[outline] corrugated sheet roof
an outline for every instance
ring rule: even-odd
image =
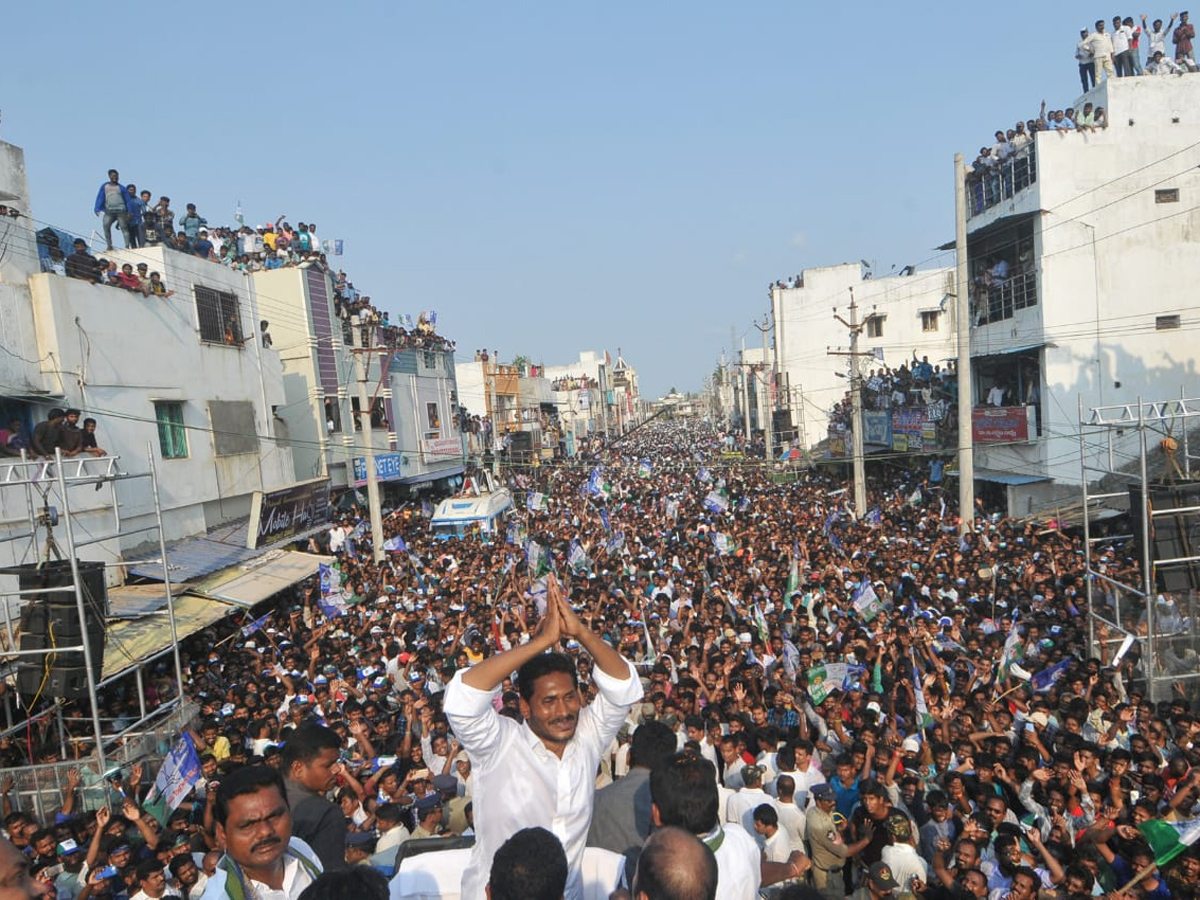
[[[170,576],[173,584],[194,581],[219,570],[252,560],[270,551],[294,542],[295,537],[274,546],[247,549],[248,518],[210,529],[205,535],[187,538],[167,544],[167,552]],[[160,556],[133,562],[129,570],[131,576],[165,581]],[[327,528],[329,524],[323,524],[308,530],[305,535],[312,534]]]
[[[172,646],[171,622],[165,608],[157,612],[134,619],[111,621],[106,630],[102,680],[112,677]],[[219,601],[189,594],[174,597],[174,606],[177,636],[180,640],[205,628],[234,611],[234,607]]]
[[[315,576],[321,563],[331,564],[334,557],[317,555],[293,551],[276,551],[259,560],[232,569],[195,588],[204,595],[245,608],[249,608],[278,592],[311,576]]]

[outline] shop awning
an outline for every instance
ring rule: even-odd
[[[247,548],[248,520],[242,519],[209,530],[206,534],[178,540],[167,545],[168,569],[173,585],[191,581],[263,556],[271,547],[252,549]],[[131,562],[128,572],[132,576],[162,581],[164,577],[161,556],[155,551],[150,558]],[[282,542],[286,545],[329,528],[328,522],[315,526]]]
[[[1050,477],[1038,475],[1009,473],[976,469],[974,475],[976,480],[1012,486],[1017,486],[1035,483],[1052,481]]]
[[[249,608],[279,592],[317,573],[319,564],[332,564],[333,557],[281,550],[271,552],[261,557],[225,571],[206,582],[194,586],[193,592],[244,608]]]
[[[166,608],[166,598],[161,585],[137,587],[154,587],[162,594],[160,608],[151,613],[130,619],[120,619],[107,623],[102,679],[107,680],[172,647],[171,623]],[[235,611],[234,607],[218,601],[190,594],[173,597],[177,637],[181,640],[204,629]],[[127,588],[110,589],[110,596],[131,589]]]
[[[972,359],[978,359],[984,357],[1010,355],[1040,349],[1046,346],[1045,342],[1039,342],[1037,343],[1027,344],[1009,348],[997,349],[991,349],[989,348],[981,349],[973,348]]]

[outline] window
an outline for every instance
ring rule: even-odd
[[[937,332],[939,329],[939,311],[923,311],[920,313],[921,319],[922,332]]]
[[[154,403],[160,443],[161,456],[165,459],[176,459],[188,457],[187,437],[183,417],[183,403],[166,401]]]
[[[436,351],[430,350],[425,350],[423,353],[424,368],[431,370],[437,370],[439,367],[439,358],[440,354]]]
[[[1175,203],[1179,202],[1179,190],[1176,188],[1168,189],[1155,189],[1155,203]]]
[[[241,347],[243,339],[243,332],[241,324],[239,304],[235,294],[195,285],[195,296],[202,341]]]
[[[1181,326],[1181,318],[1179,314],[1164,315],[1156,316],[1155,323],[1156,330],[1168,330],[1179,329]]]
[[[883,336],[884,328],[885,315],[873,314],[866,321],[866,333],[869,338],[879,338]]]
[[[436,430],[440,429],[440,416],[437,402],[426,402],[428,427],[432,430]]]
[[[332,398],[325,398],[323,402],[324,406],[324,412],[327,432],[331,434],[342,431],[340,412],[340,405]]]

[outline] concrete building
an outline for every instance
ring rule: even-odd
[[[644,404],[640,394],[637,371],[624,359],[619,349],[615,362],[608,354],[582,350],[577,361],[563,365],[544,366],[544,376],[550,381],[569,453],[577,440],[599,434],[623,434],[645,418]]]
[[[1107,110],[1108,127],[1094,132],[1036,133],[1032,147],[989,176],[968,179],[968,249],[972,311],[971,345],[977,478],[1005,493],[1010,512],[1020,516],[1066,492],[1074,495],[1081,476],[1078,443],[1079,409],[1197,394],[1196,316],[1185,294],[1200,277],[1200,205],[1196,201],[1200,180],[1194,149],[1200,139],[1200,78],[1144,77],[1107,80],[1075,103],[1077,110],[1087,101]],[[1118,442],[1117,456],[1133,449]]]
[[[0,143],[0,204],[19,213],[0,222],[0,335],[0,416],[19,421],[26,435],[51,407],[76,407],[98,420],[97,442],[129,472],[146,472],[150,447],[159,475],[165,537],[173,540],[248,516],[253,495],[286,487],[297,480],[290,453],[283,449],[289,437],[276,413],[284,403],[283,375],[278,353],[264,348],[255,336],[262,309],[252,281],[225,266],[158,247],[105,253],[116,262],[147,263],[174,293],[169,297],[152,296],[55,274],[62,269],[61,235],[52,231],[35,234],[22,150]],[[130,533],[154,523],[153,498],[148,481],[128,482],[122,492],[119,515],[123,532]],[[0,507],[1,532],[29,519],[24,495],[3,491]],[[77,497],[78,526],[86,529],[89,515],[111,521],[114,512],[106,492],[98,491],[90,501]],[[109,563],[147,536],[143,533],[107,544],[98,553]],[[11,561],[23,548],[3,542],[0,560]]]
[[[906,272],[876,279],[858,262],[804,270],[791,287],[773,286],[771,292],[776,327],[773,351],[779,355],[780,381],[778,407],[791,410],[791,423],[802,445],[812,448],[829,434],[831,409],[847,395],[850,357],[829,352],[849,353],[849,329],[835,318],[835,312],[848,321],[851,289],[857,302],[859,322],[866,322],[859,339],[858,352],[870,355],[858,361],[864,378],[885,365],[893,370],[911,363],[914,354],[944,369],[956,350],[952,267]],[[887,431],[872,435],[880,447],[891,442]],[[760,351],[747,350],[747,359],[763,362]]]
[[[366,442],[358,410],[363,408],[359,381],[364,382],[367,406],[371,409],[372,439],[377,477],[392,499],[404,499],[424,491],[429,486],[451,489],[464,469],[464,452],[452,351],[440,341],[405,340],[389,344],[388,331],[376,324],[364,324],[358,316],[342,315],[330,274],[318,267],[300,267],[257,272],[252,277],[261,296],[268,298],[276,316],[270,324],[273,345],[280,350],[286,399],[281,415],[287,424],[297,471],[305,477],[329,476],[333,488],[360,487],[367,481]]]

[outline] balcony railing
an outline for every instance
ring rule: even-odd
[[[975,325],[981,325],[1012,318],[1016,310],[1037,306],[1037,280],[1035,270],[1015,275],[998,284],[987,287],[983,297],[973,296],[973,316]]]
[[[1037,176],[1035,145],[1031,141],[1027,146],[994,167],[970,173],[967,178],[968,218],[978,215],[1025,189],[1036,182]]]

